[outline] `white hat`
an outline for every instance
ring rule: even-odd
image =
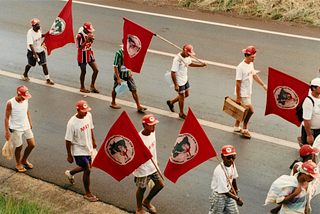
[[[320,88],[320,78],[316,78],[312,80],[310,85],[315,86],[319,86]]]

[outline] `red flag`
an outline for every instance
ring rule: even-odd
[[[145,56],[153,35],[154,35],[154,33],[131,21],[125,18],[123,18],[124,20],[123,33],[123,38],[124,52],[123,50],[124,58],[124,66],[134,72],[139,73],[141,69]]]
[[[93,166],[98,168],[108,173],[118,181],[120,181],[124,178],[129,175],[137,168],[142,164],[146,162],[153,157],[152,155],[147,147],[146,147],[130,119],[125,111],[123,111],[119,118],[113,125],[109,131],[94,160]]]
[[[267,101],[266,106],[265,115],[271,114],[275,114],[292,123],[299,127],[301,123],[296,115],[296,108],[304,99],[308,94],[310,86],[302,81],[275,69],[269,67],[268,78],[268,82]]]
[[[70,43],[75,43],[73,31],[72,9],[72,0],[69,0],[53,23],[53,24],[51,28],[44,36],[45,36],[44,43],[47,49],[48,56],[49,54],[50,56],[52,50],[62,47],[67,44]]]
[[[172,151],[166,167],[164,173],[165,176],[174,183],[178,180],[179,177],[200,164],[213,157],[217,156],[217,155],[212,145],[204,131],[193,113],[189,107],[188,114]]]

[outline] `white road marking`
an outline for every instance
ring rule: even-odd
[[[37,79],[35,78],[31,78],[31,82],[61,90],[94,98],[109,102],[111,102],[111,97],[105,95],[93,93],[83,94],[85,93],[80,92],[78,88],[73,88],[68,86],[55,83],[55,85],[47,85],[44,80]],[[295,143],[281,139],[276,138],[257,133],[251,132],[252,139],[253,138],[279,145],[295,149],[299,149],[298,143]],[[231,127],[205,120],[201,119],[197,119],[202,126],[206,126],[211,128],[220,130],[233,133],[233,127]],[[145,106],[148,108],[148,112],[177,119],[179,119],[177,113],[175,113],[156,108],[149,106]],[[17,79],[21,79],[21,75],[13,73],[6,71],[0,70],[0,75],[8,77]],[[119,99],[117,99],[117,103],[121,105],[133,108],[137,108],[135,103]]]
[[[178,20],[194,22],[199,23],[212,25],[231,28],[250,31],[262,33],[270,34],[289,37],[294,38],[309,40],[316,41],[320,41],[320,38],[311,37],[285,33],[273,31],[259,29],[253,28],[234,25],[207,21],[188,18],[162,14],[143,11],[136,10],[117,7],[99,4],[92,3],[73,0],[73,3],[75,3],[92,6],[110,9],[123,11],[142,14],[147,15],[174,19]],[[68,1],[66,0],[61,0],[64,1]]]

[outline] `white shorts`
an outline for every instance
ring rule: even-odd
[[[241,97],[241,102],[243,105],[247,105],[245,106],[251,105],[251,97]]]
[[[23,144],[22,139],[22,134],[26,140],[31,139],[34,137],[33,133],[31,129],[29,129],[25,131],[18,131],[14,130],[11,134],[11,139],[14,144],[15,147],[19,147]]]

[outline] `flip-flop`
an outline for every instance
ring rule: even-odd
[[[86,93],[90,93],[90,91],[86,89],[80,89],[80,92]]]
[[[90,89],[90,92],[95,93],[100,93],[100,90],[96,89],[95,87],[94,89]]]
[[[24,164],[22,162],[22,166],[23,165],[25,169],[33,169],[33,164],[30,163]]]
[[[90,202],[95,202],[99,200],[96,196],[91,197],[87,197],[89,196],[84,195],[84,199],[88,200]]]
[[[22,173],[27,171],[27,168],[26,170],[23,166],[22,168],[17,169],[19,168],[14,168],[20,173]]]
[[[30,78],[29,77],[25,77],[23,74],[21,77],[24,81],[30,81]]]
[[[182,119],[186,119],[186,115],[184,113],[181,115],[178,116]]]
[[[244,138],[249,139],[251,138],[251,136],[248,131],[242,131],[241,133]]]
[[[110,105],[110,107],[116,109],[120,109],[122,107],[117,104],[115,105]]]
[[[169,100],[166,102],[171,112],[175,112],[174,107],[174,105],[170,103],[170,100]]]
[[[148,109],[143,107],[142,107],[138,110],[136,110],[140,113],[146,113],[144,112]]]
[[[150,203],[151,207],[149,207],[146,205],[142,203],[143,206],[152,214],[156,214],[157,213],[156,208],[152,205]]]

